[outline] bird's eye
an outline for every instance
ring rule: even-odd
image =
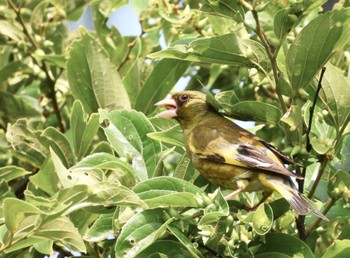
[[[186,102],[189,98],[190,97],[186,94],[184,94],[180,96],[180,101],[182,102]]]

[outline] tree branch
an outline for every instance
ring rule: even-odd
[[[319,93],[322,87],[322,82],[323,76],[325,72],[326,68],[324,66],[321,71],[320,78],[318,84],[313,101],[313,103],[309,110],[310,114],[309,117],[308,126],[306,134],[306,149],[309,153],[310,152],[312,147],[310,143],[310,138],[309,136],[311,131],[312,121],[316,104]]]
[[[287,113],[287,108],[284,102],[283,97],[281,93],[279,78],[279,72],[273,48],[269,42],[261,26],[258,14],[253,8],[251,11],[254,19],[256,23],[256,26],[255,31],[257,35],[260,39],[265,49],[271,64],[272,70],[274,77],[276,91],[283,113]]]
[[[55,115],[61,132],[65,132],[65,127],[64,125],[62,116],[59,108],[58,103],[56,96],[55,86],[57,79],[53,79],[47,66],[45,61],[43,60],[40,62],[32,55],[29,53],[28,55],[32,58],[35,64],[45,73],[47,85],[48,85],[49,89],[48,97],[51,99]],[[16,15],[17,18],[22,28],[24,33],[33,47],[36,49],[40,48],[35,40],[31,35],[31,34],[27,28],[25,23],[21,15],[21,11],[20,7],[18,7],[11,1],[13,0],[7,0],[8,3]]]

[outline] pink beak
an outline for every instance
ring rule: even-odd
[[[154,104],[159,107],[164,107],[168,110],[162,112],[157,115],[157,117],[164,118],[168,118],[166,119],[177,117],[177,105],[174,99],[169,95],[166,98]]]

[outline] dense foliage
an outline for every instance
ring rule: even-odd
[[[321,6],[326,0],[246,1],[221,0],[153,1],[135,0],[129,2],[140,21],[142,32],[140,36],[122,36],[117,29],[106,25],[110,13],[129,3],[125,1],[99,0],[92,1],[8,0],[0,3],[0,257],[39,257],[55,253],[60,257],[79,255],[94,257],[347,257],[350,251],[350,136],[350,82],[347,72],[350,62],[350,10],[342,0],[331,10],[323,13]],[[300,189],[331,222],[322,221],[313,215],[298,218],[286,202],[276,193],[254,211],[242,210],[243,205],[253,206],[261,197],[263,193],[244,193],[227,202],[223,197],[230,191],[210,185],[190,163],[184,152],[181,130],[175,121],[157,118],[154,104],[168,94],[180,78],[187,80],[186,89],[204,90],[210,103],[227,116],[257,123],[251,130],[303,165],[289,168],[305,176],[305,180],[296,182]],[[94,31],[81,28],[76,31],[67,31],[67,21],[79,18],[88,5],[92,10]]]

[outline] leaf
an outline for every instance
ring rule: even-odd
[[[219,93],[215,95],[215,99],[217,100],[224,111],[232,109],[230,107],[239,102],[239,100],[236,94],[233,90],[229,91],[224,91]]]
[[[226,34],[226,35],[208,38],[192,39],[179,40],[171,44],[169,48],[149,55],[150,58],[172,58],[196,62],[211,63],[225,64],[237,66],[244,65],[251,66],[250,62],[242,53],[240,49],[239,43],[235,34]]]
[[[42,225],[33,235],[34,237],[38,237],[46,239],[50,239],[60,243],[74,251],[79,252],[86,252],[86,248],[84,242],[79,233],[72,222],[66,217],[60,217],[56,219]]]
[[[198,194],[203,192],[201,189],[185,181],[176,178],[168,177],[157,177],[142,182],[136,185],[133,189],[134,192],[152,208],[157,207],[169,207],[167,206],[176,207],[180,206],[187,207],[200,207],[195,197]]]
[[[108,153],[94,153],[94,154],[87,156],[74,166],[70,168],[73,172],[76,171],[82,170],[82,171],[86,170],[101,169],[110,171],[110,175],[111,174],[115,175],[117,180],[125,186],[131,187],[135,185],[136,179],[133,169],[130,164]]]
[[[93,139],[99,128],[99,118],[98,114],[92,114],[88,119],[84,119],[88,115],[84,111],[81,102],[77,99],[73,104],[71,116],[70,121],[70,126],[72,133],[72,138],[74,149],[76,156],[79,161],[87,152],[91,146]]]
[[[128,188],[117,183],[103,182],[102,183],[98,183],[91,186],[91,192],[87,200],[88,204],[90,202],[98,206],[112,206],[125,205],[135,207],[140,207],[145,209],[149,207],[141,200],[138,195]]]
[[[6,136],[7,141],[11,143],[12,147],[16,149],[16,153],[15,154],[35,167],[40,167],[45,160],[48,153],[47,147],[41,145],[39,142],[37,133],[32,130],[28,123],[27,119],[19,119],[12,125],[8,125]]]
[[[326,70],[323,78],[320,92],[318,96],[319,99],[318,104],[321,108],[326,110],[329,114],[325,116],[325,121],[332,126],[337,128],[341,128],[344,124],[348,115],[350,111],[350,99],[346,97],[350,95],[350,84],[348,80],[344,77],[341,71],[330,63],[326,64]],[[315,87],[310,87],[308,91],[310,95],[309,97],[310,101],[313,101],[316,89]]]
[[[20,167],[12,166],[7,166],[5,167],[1,167],[0,170],[0,181],[4,180],[8,182],[19,177],[20,177],[27,175],[32,173],[24,169]]]
[[[176,169],[175,167],[174,177],[188,181],[194,182],[195,179],[199,176],[199,172],[197,171],[196,170],[193,164],[189,158],[188,158],[186,153],[184,153],[181,158],[179,162],[177,164]]]
[[[93,242],[97,242],[102,241],[110,237],[114,234],[112,226],[113,222],[113,213],[109,213],[111,214],[101,214],[99,217],[87,231],[84,235],[83,239],[86,241]]]
[[[238,38],[238,40],[240,47],[241,51],[248,57],[251,63],[258,64],[265,69],[271,69],[271,64],[265,49],[262,44],[257,41],[249,39],[244,39]],[[247,53],[251,52],[251,54]]]
[[[273,224],[274,218],[273,213],[271,207],[267,204],[262,203],[264,204],[259,205],[259,206],[254,213],[253,220],[252,222],[254,231],[259,235],[263,235],[267,234],[270,230]]]
[[[168,230],[179,240],[182,245],[182,248],[179,249],[181,250],[184,246],[188,250],[191,255],[190,257],[203,257],[201,253],[199,251],[195,244],[191,242],[185,234],[184,232],[183,232],[177,227],[170,224],[170,225],[167,226]]]
[[[269,233],[265,235],[265,241],[260,246],[256,254],[261,254],[274,252],[284,254],[290,257],[308,257],[312,258],[314,256],[308,245],[301,240],[293,236],[281,233]]]
[[[168,129],[162,131],[150,133],[147,134],[147,136],[154,140],[159,141],[173,145],[177,146],[182,147],[184,146],[184,142],[183,133],[181,128],[179,124],[176,125]]]
[[[287,33],[291,30],[295,23],[296,23],[297,17],[295,14],[291,13],[291,8],[286,8],[277,11],[274,17],[273,24],[274,33],[276,37],[280,40],[284,38]],[[292,19],[292,15],[294,15],[296,19],[296,20]]]
[[[163,235],[166,231],[166,226],[174,220],[171,218],[166,220],[162,209],[154,209],[152,210],[146,210],[136,214],[130,219],[127,222],[123,227],[117,240],[115,247],[115,253],[116,257],[133,257],[137,255],[142,251],[153,243]]]
[[[130,104],[128,96],[122,82],[116,69],[108,58],[107,54],[93,35],[93,34],[85,31],[80,40],[74,42],[71,49],[67,63],[68,79],[71,91],[74,97],[82,102],[85,111],[88,113],[96,112],[100,108],[105,108],[109,110],[118,109],[130,109]]]
[[[5,82],[7,79],[16,74],[16,72],[20,71],[22,72],[31,71],[29,67],[24,63],[21,61],[16,61],[14,62],[8,63],[8,64],[0,69],[0,82]],[[1,20],[0,22],[1,24]]]
[[[200,10],[205,13],[208,13],[214,15],[220,16],[231,19],[235,20],[237,22],[241,22],[244,20],[244,16],[245,12],[243,6],[236,1],[226,0],[215,1],[211,1],[205,0]]]
[[[320,15],[314,19],[307,25],[303,29],[289,48],[286,58],[287,69],[289,80],[295,92],[305,87],[325,64],[329,59],[335,49],[345,44],[345,39],[349,37],[350,9],[343,9],[329,12]]]
[[[42,165],[39,171],[34,175],[29,178],[30,182],[32,182],[35,186],[36,187],[42,190],[51,196],[55,194],[59,189],[59,187],[57,183],[59,179],[56,173],[54,164],[51,157],[48,157]]]
[[[51,127],[49,127],[44,130],[40,136],[39,140],[42,145],[48,147],[52,148],[59,157],[62,162],[63,162],[65,166],[69,167],[75,164],[75,157],[73,153],[68,140],[64,134],[63,134],[55,128]]]
[[[134,107],[137,110],[141,111],[147,115],[151,113],[156,108],[154,104],[158,101],[166,97],[166,96],[190,65],[190,62],[171,59],[162,59],[155,65],[152,71],[146,80],[139,93],[138,92]]]
[[[242,101],[230,106],[226,106],[225,112],[228,115],[240,120],[247,121],[252,121],[272,124],[274,125],[278,124],[282,116],[281,110],[275,106],[267,103],[255,101]]]
[[[0,20],[0,34],[4,35],[12,39],[16,42],[23,40],[25,37],[24,33],[19,29],[8,21],[4,19],[5,20]]]
[[[350,174],[340,170],[332,177],[330,179],[328,183],[327,189],[328,195],[334,199],[338,199],[344,197],[345,201],[350,201],[347,199],[350,193]]]
[[[29,96],[24,95],[22,96],[18,94],[19,95],[12,94],[8,92],[0,91],[0,108],[4,114],[5,113],[11,120],[9,121],[14,121],[19,118],[28,117],[38,117],[42,114],[42,109],[38,103],[37,100]]]
[[[166,257],[176,257],[189,258],[193,258],[193,254],[189,253],[184,246],[180,243],[176,241],[170,240],[158,240],[149,246],[137,255],[136,254],[135,258],[154,257],[158,257],[162,255]]]
[[[346,239],[342,240],[335,240],[332,244],[332,245],[328,247],[325,253],[322,257],[323,258],[335,258],[333,257],[341,258],[345,258],[349,255],[350,249],[350,240]]]
[[[43,214],[44,212],[32,205],[24,201],[14,198],[6,198],[3,202],[4,215],[5,219],[5,224],[8,230],[12,233],[16,233],[19,229],[21,223],[26,217],[27,216],[33,214]],[[38,223],[33,221],[33,225],[34,227],[34,223]],[[27,228],[30,225],[26,225]]]
[[[104,128],[104,130],[108,140],[120,157],[125,157],[130,161],[138,180],[142,181],[152,176],[160,158],[158,155],[161,151],[161,144],[147,137],[147,134],[155,131],[154,127],[142,113],[133,110],[131,111],[115,111],[108,113],[100,109],[99,113],[101,122],[107,120],[109,125]]]
[[[59,67],[63,69],[66,69],[66,60],[64,55],[43,55],[33,54],[33,57],[35,57],[35,59],[42,61],[44,61],[49,64]]]

